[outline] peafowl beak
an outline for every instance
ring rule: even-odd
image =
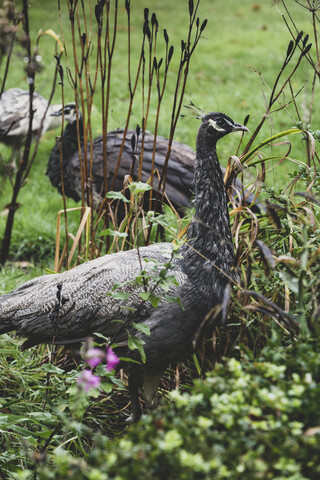
[[[59,110],[58,110],[54,112],[50,113],[50,116],[62,116],[62,109],[61,109]]]
[[[232,127],[232,132],[241,131],[245,132],[249,132],[250,130],[245,126],[239,123],[234,122],[233,129]]]

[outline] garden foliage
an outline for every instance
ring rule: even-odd
[[[95,436],[95,447],[88,455],[86,459],[76,458],[69,452],[61,447],[56,450],[53,458],[56,466],[53,471],[49,466],[39,470],[39,480],[76,478],[80,480],[96,480],[140,478],[153,480],[160,479],[242,479],[299,480],[319,478],[320,472],[319,458],[320,452],[320,418],[318,406],[320,391],[320,370],[319,366],[320,344],[318,340],[303,340],[285,349],[278,347],[278,339],[274,338],[268,345],[258,360],[245,356],[241,360],[231,359],[219,365],[202,380],[196,380],[190,392],[172,391],[166,405],[130,428],[122,438],[112,441],[100,434]],[[26,478],[23,473],[17,478]]]
[[[281,66],[266,96],[266,109],[256,127],[246,118],[253,133],[245,146],[240,142],[236,154],[230,157],[225,178],[231,202],[230,215],[240,282],[227,292],[225,300],[201,325],[195,343],[198,349],[193,359],[168,371],[161,384],[161,407],[136,425],[128,427],[125,423],[129,404],[124,375],[120,378],[109,371],[116,361],[103,359],[110,366],[91,362],[97,357],[96,345],[84,352],[85,366],[78,353],[74,356],[55,346],[39,346],[28,352],[19,350],[19,339],[5,334],[0,340],[0,375],[0,477],[4,479],[38,480],[75,478],[79,480],[136,479],[279,479],[299,480],[319,478],[320,424],[318,401],[320,392],[320,343],[319,244],[320,222],[319,129],[312,127],[313,103],[318,87],[319,68],[318,31],[318,1],[298,2],[307,11],[314,29],[314,46],[296,24],[285,1],[278,2],[285,11],[284,20],[291,38],[286,50],[279,53]],[[142,210],[141,196],[149,193],[151,186],[130,182],[131,203],[119,192],[106,192],[105,208],[89,217],[84,245],[79,241],[77,261],[156,240],[165,235],[179,244],[189,218],[182,219],[166,205],[161,216]],[[83,2],[69,1],[67,5],[71,23],[75,65],[64,70],[56,57],[62,88],[67,75],[72,78],[77,107],[86,117],[86,141],[91,140],[91,117],[96,81],[102,83],[102,130],[106,132],[111,98],[111,67],[116,36],[112,36],[111,6],[98,0],[94,13],[98,37],[97,61],[102,70],[86,84],[82,76],[91,58],[91,39],[76,28]],[[157,93],[155,132],[157,131],[163,92],[173,54],[166,29],[164,35],[165,62],[153,56],[158,39],[157,17],[144,10],[143,46],[137,68],[137,79],[143,71],[142,123],[145,129],[150,112],[153,87]],[[200,3],[189,0],[189,32],[187,41],[181,44],[170,129],[172,139],[182,103],[191,58],[206,26],[196,15]],[[297,165],[285,190],[264,186],[270,165],[291,161]],[[294,81],[306,61],[315,71],[310,104],[301,108],[299,101],[301,90]],[[248,179],[261,210],[259,214],[239,201],[239,195],[230,186],[236,176]],[[290,107],[294,111],[292,122],[261,141],[262,126]],[[129,107],[126,129],[133,110],[133,100],[138,84],[133,81],[129,53]],[[165,292],[173,279],[164,274],[152,279]],[[92,192],[83,186],[82,209],[92,206]],[[128,41],[130,46],[131,1],[124,2],[128,25]],[[124,221],[106,213],[115,212],[122,201],[126,213]],[[152,289],[140,301],[150,301],[156,309],[159,299]],[[143,344],[136,344],[132,335],[129,340],[144,361]],[[66,203],[64,198],[66,245],[68,251],[68,221]],[[306,150],[296,155],[294,148],[297,137]],[[105,45],[100,41],[104,27],[109,34]],[[203,331],[210,332],[209,340],[200,343]],[[125,299],[118,285],[112,295]],[[152,283],[142,276],[136,280]],[[101,342],[109,344],[110,339],[101,338]],[[62,255],[60,267],[67,255]]]

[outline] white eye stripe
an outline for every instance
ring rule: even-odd
[[[229,120],[225,118],[224,120],[229,126],[233,128],[234,127],[234,123],[230,122]]]
[[[208,122],[214,129],[218,131],[223,132],[225,131],[225,129],[218,126],[216,121],[212,119],[209,119]]]

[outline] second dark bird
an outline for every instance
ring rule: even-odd
[[[165,194],[175,209],[181,211],[191,205],[195,159],[195,153],[191,147],[173,140],[168,164],[165,185]],[[118,172],[115,178],[115,172],[124,131],[119,129],[107,133],[107,152],[108,164],[107,171],[108,191],[113,183],[112,190],[122,191],[125,175],[130,174],[133,180],[137,179],[139,156],[141,152],[142,134],[137,138],[136,130],[127,130]],[[67,124],[62,137],[63,177],[64,189],[66,196],[76,201],[81,199],[82,194],[76,114]],[[92,188],[94,208],[98,207],[102,199],[104,184],[103,159],[103,139],[100,135],[94,139],[92,146],[88,142],[87,151],[88,173],[90,169],[90,152],[92,147]],[[157,135],[154,163],[153,190],[152,198],[162,199],[158,192],[159,182],[164,166],[169,143],[169,139]],[[52,184],[62,194],[62,189],[59,145],[55,145],[52,150],[49,159],[46,172]],[[144,138],[143,161],[141,181],[147,182],[151,176],[154,141],[154,134],[146,133]],[[238,194],[245,204],[250,205],[254,200],[254,195],[244,189],[242,184],[237,178],[233,185]],[[83,146],[83,123],[81,117],[79,123],[80,140]],[[134,134],[137,139],[134,153],[131,140]],[[260,207],[258,203],[251,207],[253,211],[260,213]],[[148,210],[148,204],[149,195],[145,195],[144,209]],[[153,209],[159,210],[159,206],[153,204]],[[84,150],[82,146],[82,162],[84,157]],[[86,188],[90,185],[90,181],[86,181]],[[221,167],[224,176],[225,169]]]

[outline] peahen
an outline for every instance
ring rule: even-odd
[[[0,100],[0,141],[6,145],[11,147],[11,156],[10,165],[13,167],[20,162],[23,147],[26,141],[29,128],[30,96],[29,91],[18,88],[10,88],[2,93]],[[32,108],[34,112],[32,124],[32,140],[34,141],[39,134],[44,134],[46,131],[54,129],[61,125],[62,121],[62,115],[52,115],[61,110],[61,105],[48,105],[48,101],[38,93],[34,92],[32,102]],[[67,118],[67,113],[65,109],[66,120]]]
[[[172,143],[165,181],[165,194],[164,201],[169,200],[173,207],[181,211],[186,207],[190,206],[193,187],[195,155],[192,147],[174,140]],[[124,134],[124,130],[116,130],[107,133],[107,188],[118,191],[123,189],[125,175],[130,174],[135,181],[137,177],[142,141],[142,133],[136,142],[134,154],[132,148],[132,136],[137,137],[136,130],[127,130],[118,171],[115,175],[120,149]],[[62,139],[63,169],[63,177],[64,189],[66,196],[77,201],[81,200],[82,192],[78,144],[77,128],[79,128],[80,138],[83,145],[83,129],[82,118],[79,119],[79,127],[77,127],[76,117],[69,121],[64,131]],[[143,158],[141,180],[146,183],[154,170],[152,198],[159,201],[152,204],[152,208],[159,211],[162,189],[158,194],[159,179],[162,175],[170,140],[161,136],[156,137],[154,164],[152,164],[153,151],[155,138],[153,134],[145,133],[143,149]],[[104,187],[103,152],[103,139],[101,136],[93,139],[92,154],[90,154],[90,142],[87,147],[88,177],[92,168],[92,183],[89,178],[85,183],[86,187],[92,184],[94,206],[98,207],[101,201]],[[62,194],[62,189],[59,146],[55,145],[52,150],[49,159],[46,172],[52,184]],[[254,201],[254,195],[249,191],[244,189],[242,183],[237,179],[233,182],[232,194],[248,205],[254,203],[251,208],[256,212],[260,212],[260,204]],[[145,195],[144,209],[149,209],[149,195]],[[84,151],[82,147],[81,162],[84,171]],[[90,158],[92,158],[92,166],[90,166]],[[225,169],[221,167],[224,176]]]
[[[172,243],[161,243],[103,256],[62,273],[37,277],[11,292],[0,297],[0,334],[16,330],[17,334],[26,337],[25,348],[40,343],[70,344],[77,343],[98,332],[112,339],[116,336],[117,353],[141,362],[120,364],[129,373],[129,388],[132,406],[132,421],[138,420],[141,414],[138,392],[143,385],[147,407],[154,407],[159,378],[169,364],[184,360],[192,352],[192,342],[200,324],[211,309],[221,303],[227,285],[235,281],[234,256],[225,189],[216,150],[216,142],[230,132],[246,132],[247,128],[221,113],[211,113],[203,116],[197,137],[194,188],[195,215],[187,233],[187,240],[180,248],[175,256]],[[138,351],[128,349],[128,331],[144,341],[146,362],[142,363]],[[161,300],[157,308],[153,307],[146,297],[148,291]],[[114,295],[113,289],[115,285],[123,292],[131,295],[126,301]],[[150,329],[150,335],[134,328],[131,321],[142,324]],[[161,287],[161,278],[172,280],[166,293]],[[168,296],[181,299],[175,302],[168,301]],[[119,329],[124,322],[126,328]],[[142,301],[140,293],[144,293]]]

